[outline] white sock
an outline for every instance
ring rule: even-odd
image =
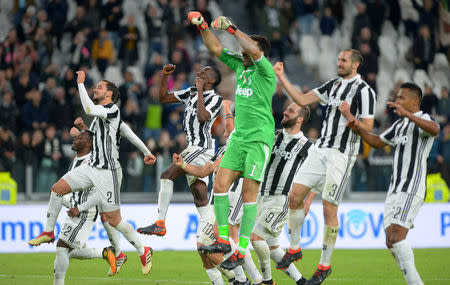
[[[109,222],[104,222],[103,225],[110,241],[115,250],[115,253],[116,257],[119,256],[119,255],[121,251],[119,239],[119,233],[114,227],[109,224]]]
[[[233,271],[226,269],[223,268],[219,265],[216,266],[216,267],[228,280],[233,279],[235,279],[235,275]]]
[[[323,242],[323,246],[321,252],[321,257],[320,262],[323,266],[327,266],[331,264],[331,260],[332,254],[336,240],[338,234],[339,228],[338,226],[329,226],[325,225],[324,230]]]
[[[212,283],[212,284],[217,285],[222,285],[224,284],[223,281],[220,271],[216,268],[211,268],[213,269],[206,269],[206,272],[208,276]]]
[[[422,285],[423,283],[419,275],[415,266],[414,259],[414,255],[411,247],[405,239],[401,241],[396,243],[392,245],[394,247],[389,250],[394,256],[401,270],[408,285]]]
[[[200,222],[208,218],[213,215],[214,215],[214,210],[213,205],[207,204],[209,205],[198,207],[197,206],[197,210],[199,214],[199,224],[203,224]]]
[[[247,278],[243,270],[242,266],[238,266],[231,271],[233,271],[235,275],[235,279],[240,282],[245,282]],[[237,246],[233,239],[229,239],[230,243],[232,249],[230,253],[229,253],[224,256],[224,260],[228,259],[234,252],[236,250]]]
[[[301,229],[305,219],[305,210],[303,209],[289,209],[288,216],[288,231],[290,244],[290,248],[294,250],[296,250],[300,248]]]
[[[301,274],[293,263],[291,263],[287,269],[283,270],[287,275],[295,281],[297,281],[301,279],[302,278],[302,274]],[[270,251],[270,255],[273,261],[274,260],[276,264],[277,263],[281,261],[285,253],[280,247],[277,248]]]
[[[56,247],[56,257],[54,263],[54,285],[64,285],[64,281],[66,272],[69,264],[69,249],[64,247]]]
[[[122,219],[120,223],[115,227],[118,231],[122,233],[125,238],[137,249],[139,255],[143,255],[145,250],[137,235],[136,232],[130,224],[126,222]]]
[[[244,260],[244,264],[242,265],[245,271],[247,272],[251,279],[253,284],[257,284],[262,282],[262,278],[261,274],[258,270],[252,258],[249,248],[247,248],[246,254]]]
[[[266,241],[262,240],[258,240],[256,241],[252,241],[252,245],[256,252],[258,257],[259,264],[261,271],[263,279],[263,281],[267,281],[272,279],[271,271],[270,252],[269,246],[268,246]]]
[[[160,189],[158,201],[158,216],[157,220],[165,220],[166,218],[167,212],[171,199],[173,192],[173,181],[172,181],[168,179],[161,179],[160,182]]]
[[[61,211],[62,203],[62,195],[60,195],[52,191],[51,191],[47,212],[47,216],[46,225],[44,230],[45,232],[49,232],[53,231],[60,211]]]
[[[78,248],[80,249],[75,249],[70,252],[69,254],[69,258],[72,259],[85,259],[102,258],[102,253],[103,249],[101,248]]]

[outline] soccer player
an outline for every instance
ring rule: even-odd
[[[236,128],[221,162],[214,185],[214,210],[218,226],[219,236],[218,240],[210,246],[206,246],[201,249],[208,253],[221,252],[226,253],[231,251],[227,214],[229,210],[228,190],[233,182],[240,176],[244,176],[242,191],[243,213],[238,248],[233,255],[221,264],[222,268],[231,269],[243,263],[257,211],[256,201],[259,185],[263,178],[264,173],[270,154],[274,136],[274,121],[272,113],[272,97],[275,91],[276,79],[271,63],[266,58],[270,52],[270,43],[265,37],[255,35],[249,36],[238,29],[225,17],[221,16],[212,23],[213,28],[226,31],[233,35],[243,49],[241,55],[233,54],[230,50],[223,48],[221,44],[211,31],[199,12],[192,11],[187,15],[191,23],[197,26],[201,33],[204,42],[209,51],[234,71],[236,75],[235,102],[235,124]]]
[[[281,122],[283,129],[276,134],[274,142],[272,154],[265,173],[264,181],[261,186],[260,191],[260,199],[258,203],[258,215],[252,232],[251,239],[252,245],[257,254],[261,271],[263,275],[263,284],[275,284],[272,279],[270,258],[279,263],[284,255],[284,251],[279,246],[278,237],[282,230],[288,219],[288,195],[295,175],[308,154],[308,150],[312,144],[303,134],[301,130],[302,124],[308,120],[310,112],[308,107],[301,107],[292,102],[284,112],[284,116]],[[298,284],[304,285],[307,281],[292,263],[285,271],[287,275],[293,279]]]
[[[120,97],[120,93],[114,83],[104,80],[100,81],[93,90],[93,102],[89,97],[84,85],[85,75],[84,71],[77,71],[77,82],[83,108],[87,115],[95,117],[89,129],[94,132],[93,147],[89,162],[71,170],[52,186],[45,229],[38,237],[29,241],[30,245],[38,246],[43,243],[53,242],[55,238],[53,230],[62,205],[62,196],[71,192],[84,191],[94,185],[100,196],[102,210],[109,223],[125,236],[125,237],[137,250],[141,261],[143,274],[148,274],[152,266],[151,258],[153,250],[149,247],[144,247],[138,238],[132,226],[121,218],[120,211],[120,190],[122,174],[118,158],[119,154],[118,147],[120,136],[119,132],[121,122],[119,109],[116,104]],[[146,148],[144,160],[145,164],[153,164],[156,160],[155,156]]]
[[[325,223],[321,258],[317,269],[312,277],[308,280],[308,284],[321,284],[326,277],[331,273],[331,258],[339,228],[337,216],[338,206],[341,201],[357,155],[359,151],[360,141],[359,136],[346,126],[347,121],[342,115],[338,108],[344,102],[349,103],[351,112],[361,123],[361,128],[371,131],[373,126],[376,98],[375,93],[357,72],[358,68],[362,63],[362,57],[359,51],[351,49],[341,51],[337,60],[338,77],[327,82],[322,86],[303,94],[292,85],[284,75],[283,63],[277,62],[274,66],[274,71],[290,97],[299,105],[303,107],[318,102],[326,107],[325,119],[321,131],[320,137],[310,149],[309,154],[296,175],[289,196],[290,203],[303,209],[303,201],[312,188],[322,195],[323,210]],[[277,268],[287,268],[291,262],[298,260],[301,256],[301,248],[297,243],[293,248],[289,248],[281,262],[277,264]],[[305,218],[304,210],[298,210],[297,214],[298,226],[297,231],[291,234],[291,238],[295,235],[299,236],[293,240],[300,240],[301,228]]]
[[[394,257],[403,274],[407,284],[423,284],[415,266],[413,251],[406,239],[407,233],[412,226],[415,218],[424,201],[426,190],[426,181],[427,159],[433,144],[434,137],[438,135],[440,130],[439,126],[430,115],[419,110],[422,97],[422,91],[416,84],[407,82],[401,85],[395,102],[387,102],[388,106],[394,109],[394,113],[401,117],[389,128],[379,135],[375,135],[366,130],[351,113],[351,108],[348,104],[344,104],[340,107],[342,114],[348,119],[347,126],[360,135],[362,139],[374,148],[380,148],[389,145],[395,148],[393,159],[393,172],[385,203],[383,221],[386,234],[386,244]]]
[[[166,64],[163,68],[163,77],[160,84],[159,97],[161,103],[176,103],[181,102],[185,105],[184,118],[183,124],[188,146],[181,154],[185,161],[194,165],[203,165],[209,161],[214,156],[215,146],[215,142],[211,134],[211,128],[214,122],[219,115],[222,103],[222,97],[215,93],[214,89],[221,81],[221,73],[214,67],[208,66],[201,69],[196,75],[195,86],[172,93],[168,93],[167,86],[168,77],[175,71],[176,66],[172,64]],[[205,219],[208,213],[208,200],[207,193],[208,177],[200,178],[191,175],[187,173],[182,169],[172,164],[167,170],[162,173],[160,183],[160,190],[158,200],[158,217],[156,222],[146,227],[138,228],[137,231],[142,234],[164,236],[166,233],[165,221],[167,212],[173,192],[173,181],[179,177],[185,175],[194,198],[194,202],[198,210],[201,222]]]

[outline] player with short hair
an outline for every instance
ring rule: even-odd
[[[225,17],[221,16],[211,24],[213,28],[226,31],[233,35],[243,49],[242,54],[238,55],[223,47],[219,41],[209,29],[200,12],[192,11],[187,15],[189,19],[200,31],[204,42],[208,50],[235,72],[236,77],[235,100],[235,130],[220,165],[214,185],[214,207],[219,233],[219,239],[214,244],[201,248],[205,253],[222,252],[227,253],[231,251],[229,236],[228,217],[229,205],[228,190],[234,181],[240,176],[244,176],[242,191],[243,213],[238,248],[233,255],[220,265],[227,269],[232,269],[243,263],[257,211],[256,199],[260,183],[263,179],[264,173],[270,154],[274,136],[274,121],[272,113],[272,97],[275,91],[276,79],[271,63],[266,58],[270,53],[270,43],[265,37],[257,35],[249,36],[242,32]]]
[[[302,124],[306,122],[309,118],[310,113],[309,106],[301,107],[294,103],[291,103],[284,112],[284,116],[281,122],[283,129],[277,132],[274,142],[272,154],[265,173],[264,181],[261,186],[258,204],[258,215],[252,232],[251,239],[252,245],[257,254],[261,271],[263,275],[263,284],[275,284],[272,279],[270,258],[277,263],[281,261],[284,255],[284,251],[279,246],[279,242],[278,237],[282,230],[288,219],[288,195],[295,175],[307,156],[309,148],[312,144],[303,134],[301,130]],[[284,270],[286,274],[294,280],[297,284],[304,285],[307,281],[292,263],[288,268]]]
[[[73,192],[82,191],[94,186],[100,198],[101,210],[111,225],[125,236],[128,241],[137,249],[141,261],[143,274],[148,274],[152,266],[151,258],[153,250],[149,247],[144,247],[138,238],[132,226],[121,218],[120,211],[120,190],[122,174],[120,164],[118,160],[119,153],[120,127],[120,110],[116,104],[120,97],[120,93],[114,83],[104,80],[99,82],[93,91],[93,102],[89,97],[84,85],[85,75],[84,71],[77,71],[77,82],[83,108],[87,115],[95,117],[89,129],[94,132],[93,147],[89,162],[71,170],[52,186],[47,215],[47,222],[44,230],[37,238],[30,240],[28,244],[36,246],[54,241],[54,235],[53,230],[62,205],[63,195]],[[145,146],[144,153],[144,162],[151,165],[157,160]]]
[[[277,62],[274,66],[274,71],[290,97],[300,106],[306,106],[318,102],[326,107],[325,118],[322,128],[320,137],[309,151],[309,155],[296,175],[289,197],[290,208],[299,210],[290,219],[297,219],[296,227],[292,229],[290,246],[282,261],[277,264],[278,269],[287,268],[291,262],[300,259],[302,255],[299,243],[302,225],[305,218],[304,205],[303,201],[312,188],[322,196],[323,209],[325,224],[321,257],[317,270],[312,277],[308,280],[308,284],[321,284],[326,277],[331,273],[331,260],[332,254],[339,229],[337,214],[338,206],[341,201],[357,155],[359,151],[360,141],[359,136],[346,126],[346,121],[339,109],[340,104],[350,104],[350,111],[361,123],[361,127],[369,131],[373,128],[376,99],[375,93],[357,72],[359,67],[362,63],[362,57],[359,51],[351,49],[341,51],[337,60],[338,77],[331,80],[319,87],[303,94],[292,85],[284,75],[283,63]]]
[[[163,68],[163,77],[160,84],[159,97],[161,103],[177,103],[182,102],[185,106],[183,124],[188,146],[180,155],[189,163],[195,165],[203,165],[209,161],[214,156],[215,146],[215,141],[211,134],[211,129],[213,124],[220,113],[222,102],[222,97],[213,91],[221,81],[221,75],[217,68],[210,66],[203,67],[196,75],[195,86],[168,94],[167,83],[169,77],[175,70],[176,66],[172,64],[166,64]],[[158,217],[155,223],[149,226],[138,228],[137,231],[142,234],[164,236],[166,233],[165,221],[167,212],[173,192],[173,181],[182,176],[185,175],[194,198],[194,202],[200,215],[200,222],[201,224],[208,214],[208,200],[207,193],[208,177],[201,178],[193,176],[186,172],[181,168],[173,164],[161,174],[159,197],[158,198]]]
[[[386,234],[386,244],[394,257],[403,274],[407,284],[423,284],[415,266],[413,251],[406,239],[409,229],[413,227],[413,223],[424,201],[426,190],[427,159],[434,141],[434,137],[440,133],[440,128],[431,115],[419,111],[422,98],[422,91],[416,84],[408,82],[401,85],[395,102],[387,102],[388,106],[394,109],[394,113],[401,117],[391,126],[379,135],[374,135],[361,126],[360,122],[351,114],[348,104],[341,106],[341,110],[348,121],[346,125],[359,134],[364,141],[374,148],[380,148],[389,145],[395,148],[393,159],[393,172],[385,203],[383,221]]]

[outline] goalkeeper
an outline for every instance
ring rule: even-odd
[[[248,36],[231,23],[227,18],[222,16],[216,19],[211,25],[213,29],[224,30],[233,35],[243,49],[241,54],[236,54],[225,48],[221,44],[211,31],[199,12],[191,11],[188,15],[189,20],[200,30],[204,42],[208,50],[235,72],[236,76],[235,99],[235,131],[228,146],[220,165],[214,185],[214,210],[219,232],[219,239],[211,245],[199,248],[203,253],[231,252],[228,230],[228,215],[229,207],[228,190],[233,182],[240,176],[244,177],[242,190],[243,212],[238,249],[220,265],[226,269],[232,269],[243,263],[257,211],[256,199],[259,186],[262,181],[271,152],[274,136],[274,120],[272,114],[272,98],[276,85],[276,77],[271,64],[266,57],[270,52],[270,43],[265,37],[257,35]],[[226,117],[232,115],[226,113]]]

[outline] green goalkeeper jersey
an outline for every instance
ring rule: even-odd
[[[224,48],[219,59],[235,72],[236,76],[235,99],[235,131],[233,138],[243,141],[261,141],[271,147],[274,139],[274,119],[272,113],[272,99],[276,86],[276,77],[271,64],[264,55],[259,60],[254,61],[254,65],[247,67],[243,66],[242,56]]]

